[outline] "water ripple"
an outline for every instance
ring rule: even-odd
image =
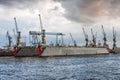
[[[92,56],[74,57],[49,57],[47,58],[31,57],[16,58],[12,57],[0,57],[0,80],[120,80],[120,56],[119,54],[117,55],[106,55]]]

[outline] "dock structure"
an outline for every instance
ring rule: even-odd
[[[86,55],[96,55],[105,54],[109,54],[108,50],[105,48],[87,48],[73,47],[47,47],[42,51],[42,55],[39,50],[40,49],[33,47],[35,48],[31,47],[32,48],[28,47],[30,48],[21,48],[21,50],[18,50],[18,52],[16,56],[20,57],[21,56],[39,56],[43,57],[58,56],[71,56]]]
[[[45,48],[47,49],[43,52],[42,56],[72,56],[85,55],[94,55],[105,54],[109,54],[108,50],[104,48],[82,48],[76,47],[78,48],[74,47],[68,48],[69,47],[64,48],[60,47],[62,48],[57,48],[54,47],[50,48]]]

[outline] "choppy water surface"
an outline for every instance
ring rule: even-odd
[[[116,54],[118,55],[102,55],[92,56],[74,57],[50,57],[46,58],[32,57],[24,57],[20,58],[8,57],[0,57],[0,80],[120,80],[120,54]]]

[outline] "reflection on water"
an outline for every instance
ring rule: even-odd
[[[103,55],[91,56],[73,57],[50,57],[46,58],[32,57],[24,57],[20,58],[8,57],[0,57],[0,80],[120,80],[120,54],[116,54],[118,55]]]

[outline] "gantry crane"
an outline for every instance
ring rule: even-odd
[[[72,34],[70,32],[70,36],[72,41],[74,45],[75,48],[77,46],[76,41],[75,39],[74,41]]]
[[[103,39],[104,43],[103,41],[103,47],[107,47],[108,48],[107,40],[105,31],[104,30],[103,26],[102,24],[102,29],[103,35]]]
[[[96,42],[97,32],[95,37],[95,34],[94,36],[93,29],[91,27],[91,32],[92,36],[93,40],[92,38],[93,43],[92,47],[96,47]]]
[[[86,44],[85,46],[88,47],[88,43],[89,41],[88,36],[85,31],[84,28],[83,29],[82,27],[85,38]]]
[[[49,35],[56,35],[56,46],[59,46],[59,42],[58,37],[61,36],[62,44],[61,46],[64,46],[64,41],[63,36],[66,34],[55,32],[47,32],[44,34]]]
[[[114,30],[114,26],[113,29],[113,49],[117,47],[116,44],[116,31]]]
[[[38,36],[42,34],[42,33],[38,31],[39,32],[35,31],[29,31],[29,35],[32,35],[32,40],[30,42],[34,45],[38,44]],[[53,32],[55,33],[51,32],[45,32],[45,35],[55,35],[56,37],[56,46],[59,46],[58,39],[59,36],[61,36],[62,44],[63,47],[64,43],[63,36],[66,34],[61,33],[59,33],[55,32],[57,33]]]
[[[19,45],[21,41],[21,33],[18,29],[16,18],[14,17],[15,24],[17,36],[16,42],[16,46],[20,46]]]

